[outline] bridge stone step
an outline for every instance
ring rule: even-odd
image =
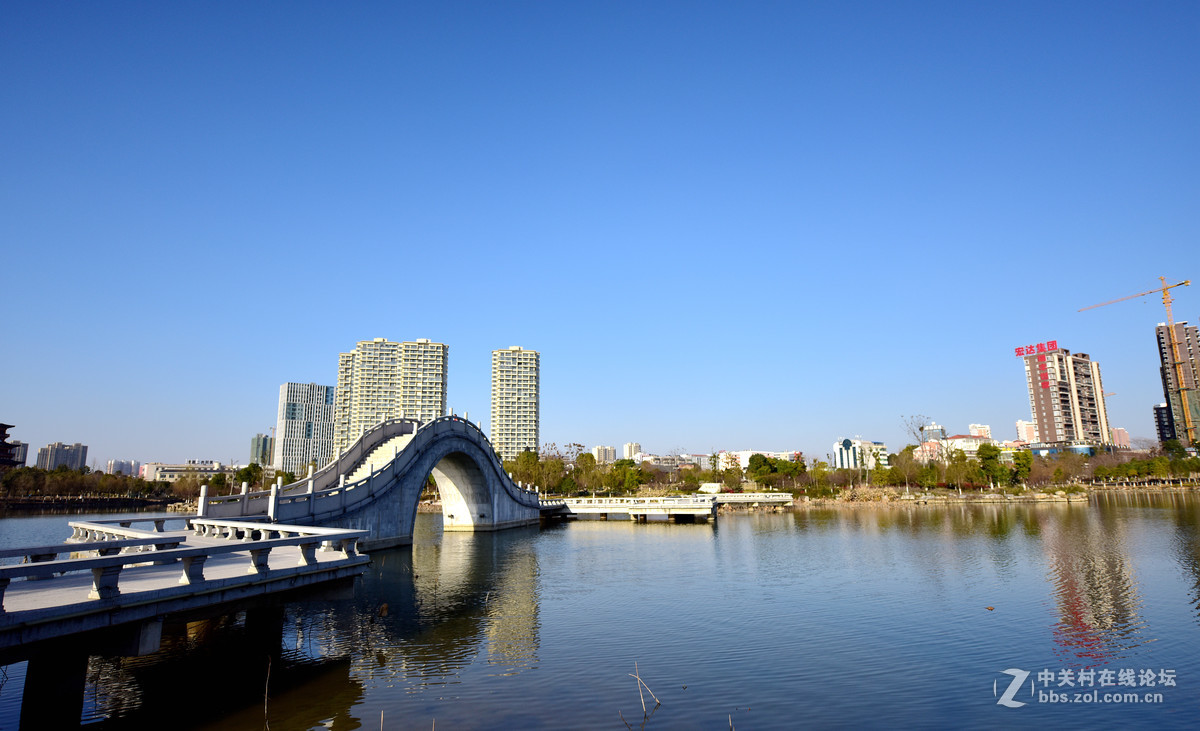
[[[399,453],[411,441],[414,435],[406,434],[394,437],[382,443],[370,452],[355,471],[346,477],[346,483],[355,482],[370,475],[373,465],[376,469],[391,461],[394,451]]]

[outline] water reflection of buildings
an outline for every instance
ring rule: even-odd
[[[537,559],[532,549],[509,555],[501,566],[497,585],[502,588],[497,597],[484,599],[487,616],[488,661],[499,674],[512,675],[532,667],[536,663],[539,635]]]
[[[1065,658],[1091,664],[1102,663],[1121,656],[1123,652],[1144,642],[1139,636],[1143,623],[1139,615],[1140,600],[1125,551],[1125,530],[1121,521],[1105,521],[1103,511],[1080,508],[1064,510],[1043,524],[1043,546],[1050,562],[1050,572],[1060,619],[1053,631],[1059,654]]]
[[[1175,524],[1172,546],[1177,562],[1191,580],[1190,595],[1191,604],[1200,622],[1200,510],[1193,495],[1179,492],[1168,492],[1155,496],[1154,507],[1170,507],[1170,515]]]
[[[801,529],[841,533],[847,537],[844,553],[823,557],[840,565],[894,566],[898,574],[913,569],[922,575],[926,591],[941,592],[963,577],[977,576],[987,560],[999,577],[1020,575],[1020,541],[1031,538],[1030,549],[1046,557],[1049,583],[1058,616],[1052,627],[1056,651],[1065,661],[1095,664],[1124,655],[1131,648],[1146,642],[1139,595],[1126,548],[1126,525],[1109,511],[1082,504],[1050,503],[1010,505],[899,506],[882,510],[815,509],[796,512],[794,520]],[[906,564],[895,559],[917,545],[927,552],[922,560]],[[1200,553],[1190,563],[1197,579],[1195,596],[1200,607]],[[901,535],[915,540],[911,543],[888,541]],[[985,545],[968,539],[974,537],[989,539]],[[864,544],[856,538],[866,535],[874,539]]]
[[[353,673],[365,682],[376,680],[419,692],[428,687],[457,683],[458,675],[473,663],[482,650],[499,673],[514,674],[534,665],[539,639],[537,564],[531,541],[537,530],[479,534],[455,533],[417,537],[416,546],[374,553],[373,561],[356,590],[353,602],[337,602],[297,610],[291,614],[296,627],[291,646],[313,655],[347,653],[353,656]]]

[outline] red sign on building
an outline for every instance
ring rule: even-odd
[[[1017,346],[1014,352],[1017,357],[1022,357],[1030,355],[1041,354],[1053,351],[1058,349],[1057,340],[1049,340],[1045,342],[1023,346]]]

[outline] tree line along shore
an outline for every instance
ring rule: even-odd
[[[649,491],[694,492],[703,484],[719,484],[724,491],[785,490],[799,497],[833,497],[853,488],[898,488],[903,491],[1001,492],[1016,496],[1027,492],[1076,488],[1187,486],[1200,483],[1200,457],[1193,457],[1176,442],[1169,442],[1156,450],[1141,453],[1121,452],[1091,456],[1070,453],[1041,458],[1028,451],[1016,452],[1011,463],[1003,462],[1000,448],[983,444],[974,458],[953,449],[943,459],[922,463],[913,456],[917,447],[910,445],[875,469],[833,469],[824,461],[808,463],[752,454],[745,469],[735,466],[722,469],[665,468],[646,461],[640,464],[628,459],[602,465],[575,443],[561,450],[549,443],[540,453],[524,452],[513,460],[504,461],[504,468],[517,480],[548,494],[563,495],[601,493],[613,495],[634,495]],[[719,464],[719,454],[710,456],[710,464]]]
[[[613,495],[692,493],[707,483],[727,492],[774,490],[791,492],[795,498],[829,498],[871,494],[851,490],[873,488],[886,495],[923,491],[935,494],[957,495],[995,493],[1012,495],[1105,488],[1185,488],[1200,485],[1200,461],[1177,444],[1168,443],[1151,452],[1102,454],[1089,457],[1073,453],[1041,458],[1029,452],[1017,452],[1011,464],[1000,461],[1000,449],[984,444],[972,459],[955,449],[944,460],[922,463],[913,458],[913,445],[888,458],[888,466],[871,469],[831,469],[825,462],[781,459],[752,454],[747,468],[701,469],[697,467],[670,469],[647,462],[639,464],[627,459],[603,465],[576,443],[561,450],[550,443],[539,452],[525,452],[503,465],[516,481],[550,495],[608,494]],[[18,467],[0,475],[0,505],[44,504],[52,499],[110,501],[135,500],[149,506],[196,498],[203,482],[198,476],[186,476],[175,482],[150,482],[135,476],[59,468],[47,471],[34,467]],[[206,480],[215,495],[235,490],[244,482],[254,489],[264,489],[273,477],[282,476],[286,485],[296,477],[286,472],[275,476],[253,463],[230,478],[221,473]],[[714,453],[711,464],[720,463]]]

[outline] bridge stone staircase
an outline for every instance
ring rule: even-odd
[[[413,434],[406,434],[392,437],[369,452],[358,467],[346,477],[346,484],[353,483],[370,476],[375,469],[380,468],[394,459],[398,452],[402,450],[413,438]]]

